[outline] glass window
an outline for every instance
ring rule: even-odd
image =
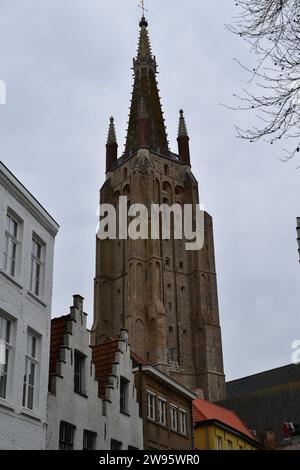
[[[84,429],[83,442],[83,450],[95,450],[96,448],[96,442],[97,434],[93,432],[85,430]]]
[[[112,439],[111,440],[111,450],[121,450],[122,448],[122,442]]]
[[[159,423],[162,425],[166,425],[166,400],[162,399],[163,398],[158,398],[158,402],[159,416]]]
[[[217,437],[217,450],[222,450],[222,438],[218,436]]]
[[[187,413],[184,411],[182,410],[181,409],[179,414],[180,416],[180,432],[184,435],[188,434],[187,433]]]
[[[59,441],[59,450],[73,450],[74,444],[74,436],[75,428],[76,427],[71,424],[65,422],[61,422],[60,424]]]
[[[177,431],[177,408],[173,406],[171,406],[170,409],[171,426],[171,430],[176,431]]]
[[[18,239],[19,233],[19,223],[14,219],[12,215],[7,214],[6,219],[6,224],[5,239],[3,257],[3,265],[4,269],[10,276],[15,277],[16,275],[16,266],[19,247],[20,243]]]
[[[12,373],[11,366],[11,356],[13,352],[12,337],[11,331],[12,329],[12,322],[5,317],[0,315],[0,398],[5,399],[7,398],[8,380]]]
[[[155,420],[155,413],[156,415],[155,406],[155,402],[156,398],[154,394],[150,393],[148,393],[147,396],[147,417],[152,420]]]
[[[233,450],[233,446],[232,441],[228,440],[227,442],[227,446],[228,450]]]
[[[128,387],[129,385],[128,380],[122,377],[120,377],[120,412],[123,413],[128,413]]]
[[[33,411],[35,403],[35,398],[38,392],[37,387],[37,376],[39,368],[39,364],[37,346],[39,340],[36,336],[29,332],[27,334],[27,348],[25,358],[25,369],[23,385],[23,397],[22,406]]]
[[[83,394],[84,392],[84,375],[85,357],[81,354],[79,352],[75,351],[74,360],[74,390],[76,393]]]
[[[42,279],[43,274],[44,270],[43,256],[44,246],[33,237],[32,242],[31,265],[30,285],[30,289],[35,295],[39,296],[41,295]]]

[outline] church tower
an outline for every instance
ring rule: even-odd
[[[206,398],[213,401],[225,397],[225,387],[215,265],[212,218],[205,212],[205,245],[200,251],[186,251],[185,240],[170,239],[146,240],[116,239],[96,240],[96,272],[94,288],[94,321],[92,329],[92,340],[95,345],[110,337],[118,336],[122,328],[128,329],[131,349],[140,356],[192,390],[202,389]],[[133,62],[134,82],[125,150],[124,154],[118,159],[118,147],[113,117],[110,122],[106,148],[106,180],[100,191],[100,203],[109,203],[118,208],[120,196],[128,196],[128,205],[142,203],[149,209],[151,204],[199,204],[198,183],[191,170],[189,139],[184,114],[180,109],[178,136],[178,154],[170,152],[156,78],[157,72],[156,58],[152,53],[147,27],[148,23],[143,15],[140,24],[140,34],[137,55]]]

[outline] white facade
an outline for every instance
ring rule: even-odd
[[[63,344],[60,345],[56,365],[56,373],[51,375],[50,382],[51,383],[48,401],[48,425],[47,450],[67,449],[81,450],[84,448],[85,432],[91,433],[93,437],[92,450],[109,450],[113,442],[120,442],[123,450],[132,447],[139,449],[143,449],[143,425],[139,413],[139,408],[136,398],[136,394],[127,332],[122,331],[112,369],[112,373],[108,379],[108,384],[105,389],[106,399],[102,400],[99,396],[98,389],[99,384],[95,377],[95,366],[92,362],[92,349],[90,345],[90,333],[86,326],[86,315],[83,311],[83,299],[79,296],[74,296],[74,304],[71,308],[70,316],[65,317],[67,333],[63,334]],[[120,377],[127,380],[127,414],[120,413]],[[79,354],[82,359],[80,368],[76,367],[76,358]],[[75,379],[76,372],[80,369],[81,379]],[[62,320],[54,318],[53,322]],[[80,384],[79,390],[74,390]]]
[[[0,449],[44,449],[46,445],[46,417],[51,309],[53,276],[54,241],[59,227],[49,214],[0,161],[0,363],[0,425]]]

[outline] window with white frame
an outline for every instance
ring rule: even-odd
[[[148,419],[155,421],[156,417],[156,411],[155,407],[156,395],[151,392],[147,392],[147,415]]]
[[[5,399],[7,398],[8,385],[9,379],[12,374],[11,366],[12,362],[12,355],[14,350],[12,335],[12,321],[8,320],[5,316],[0,315],[0,398]]]
[[[216,439],[217,443],[217,450],[222,450],[223,446],[223,442],[222,437],[219,436],[218,435]]]
[[[183,435],[187,435],[187,412],[183,410],[179,410],[179,415],[180,433],[182,433]]]
[[[177,426],[177,407],[176,407],[173,405],[171,405],[170,408],[170,414],[171,426],[171,430],[176,431],[177,431],[178,427]]]
[[[35,405],[38,388],[39,357],[39,344],[40,340],[37,336],[30,332],[27,332],[27,348],[25,358],[25,369],[23,387],[23,397],[22,406],[30,410],[33,410]]]
[[[32,242],[31,263],[30,286],[30,291],[34,293],[37,296],[41,296],[42,292],[44,271],[44,255],[45,247],[43,243],[37,239],[38,238],[33,234]]]
[[[15,217],[8,212],[6,216],[6,221],[5,240],[3,256],[3,265],[4,271],[14,278],[17,274],[17,265],[20,247],[20,224]]]
[[[166,400],[160,397],[158,399],[158,404],[159,420],[159,424],[164,425],[166,425],[167,420],[166,417]]]

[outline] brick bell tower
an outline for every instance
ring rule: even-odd
[[[205,212],[205,247],[199,251],[185,251],[185,240],[141,240],[96,240],[96,272],[94,288],[94,321],[92,329],[92,340],[94,344],[100,343],[109,337],[117,337],[123,327],[127,329],[132,350],[149,362],[168,374],[191,390],[202,389],[206,398],[210,400],[219,400],[225,396],[225,387],[215,265],[212,218]],[[157,73],[156,57],[152,54],[145,16],[140,20],[140,33],[137,56],[133,61],[134,81],[126,143],[124,154],[118,159],[118,147],[113,117],[110,122],[106,148],[106,180],[100,191],[100,202],[118,205],[120,196],[127,196],[129,204],[142,203],[149,207],[151,203],[161,204],[166,203],[195,204],[199,203],[198,183],[191,170],[189,140],[184,114],[180,110],[178,137],[178,154],[172,153],[169,148],[156,77]]]

